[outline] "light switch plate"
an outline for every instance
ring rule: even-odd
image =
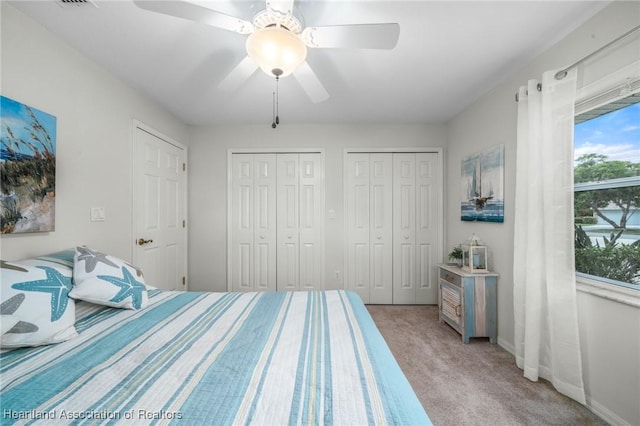
[[[103,207],[91,207],[90,212],[90,220],[93,222],[100,222],[105,221],[105,208]]]

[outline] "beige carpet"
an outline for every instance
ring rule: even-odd
[[[605,425],[607,424],[580,404],[558,393],[549,382],[543,380],[534,383],[524,378],[512,355],[497,345],[488,343],[488,338],[472,338],[469,345],[463,344],[459,334],[448,325],[439,323],[437,306],[407,306],[367,305],[369,311],[432,421],[436,425]]]

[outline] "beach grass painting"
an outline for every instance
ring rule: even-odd
[[[1,124],[0,137],[1,142],[0,165],[0,225],[2,234],[10,234],[54,231],[55,224],[56,128],[56,117],[6,97],[0,95],[0,120]]]
[[[483,152],[468,156],[462,160],[461,211],[461,221],[478,221],[504,223],[504,143],[489,148]]]

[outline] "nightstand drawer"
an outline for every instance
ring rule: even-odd
[[[461,293],[459,289],[441,281],[441,312],[443,316],[454,323],[453,325],[459,329],[461,325],[462,310],[461,308],[462,304]]]
[[[459,275],[454,274],[444,269],[440,269],[440,279],[441,279],[457,286],[457,287],[461,287],[462,286],[461,281],[461,276]]]

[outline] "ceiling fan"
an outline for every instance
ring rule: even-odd
[[[259,68],[269,75],[279,78],[292,74],[300,84],[312,101],[316,103],[328,99],[329,95],[322,83],[306,61],[307,48],[342,48],[393,49],[397,44],[400,29],[398,23],[380,23],[303,27],[301,19],[294,15],[294,0],[266,0],[265,9],[257,13],[251,22],[238,18],[192,3],[183,1],[149,0],[134,0],[135,4],[142,9],[182,18],[220,28],[248,36],[246,45],[247,55],[223,80],[218,87],[231,92],[238,88]]]

